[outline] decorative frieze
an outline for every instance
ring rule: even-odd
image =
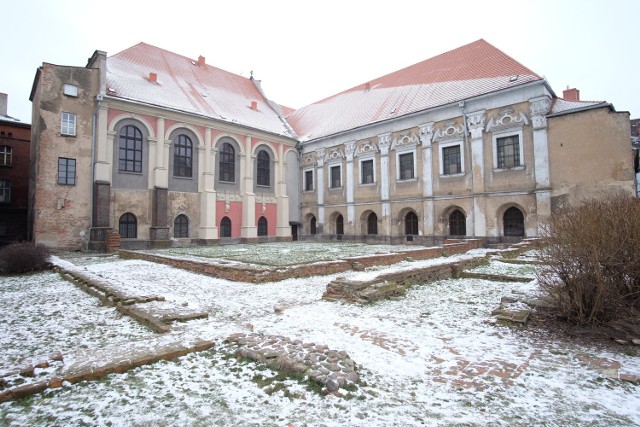
[[[381,155],[385,156],[388,155],[390,147],[391,147],[391,133],[384,133],[386,134],[382,134],[378,135],[378,141],[379,148]]]
[[[418,145],[420,141],[417,135],[416,135],[411,131],[404,131],[406,132],[401,132],[399,136],[394,139],[391,146],[392,149],[395,149],[399,147],[408,147]]]
[[[324,157],[324,161],[327,162],[345,158],[345,155],[343,151],[340,147],[331,147]]]
[[[484,129],[485,123],[485,111],[480,111],[472,113],[466,115],[467,125],[472,139],[477,139],[482,138],[482,134]]]
[[[529,124],[528,118],[526,116],[523,112],[515,112],[513,108],[507,108],[499,111],[499,118],[491,117],[486,127],[486,132],[492,131],[513,128],[521,128],[525,125]]]
[[[369,154],[374,154],[378,152],[378,148],[375,143],[369,140],[366,140],[356,147],[355,155],[357,156],[361,156]]]
[[[419,126],[420,132],[420,136],[419,136],[421,144],[425,146],[430,146],[432,141],[433,135],[434,122],[430,122]]]
[[[315,158],[317,167],[321,168],[324,164],[325,149],[320,149],[316,150],[316,156]]]
[[[347,161],[353,161],[354,156],[356,149],[356,145],[355,141],[353,142],[349,142],[344,144],[344,155]]]
[[[452,121],[447,123],[442,127],[436,130],[433,139],[435,141],[439,141],[449,139],[461,139],[464,135],[464,124],[458,124],[454,121]]]

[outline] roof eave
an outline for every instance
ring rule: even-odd
[[[612,103],[603,102],[603,103],[596,104],[582,107],[563,111],[555,113],[549,114],[545,117],[549,118],[586,111],[591,110],[603,108],[608,108],[612,112],[616,112],[616,111]]]

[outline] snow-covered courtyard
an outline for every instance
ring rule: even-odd
[[[209,317],[176,324],[168,334],[156,334],[86,293],[55,272],[0,278],[0,345],[0,371],[6,371],[26,360],[61,351],[65,365],[87,355],[90,350],[109,348],[116,352],[138,345],[158,345],[167,340],[213,339],[217,345],[212,349],[110,375],[101,380],[68,384],[19,400],[0,404],[0,424],[9,426],[74,425],[141,426],[187,426],[234,425],[243,426],[472,425],[640,425],[640,385],[616,378],[621,375],[640,376],[640,358],[635,350],[620,345],[620,352],[558,339],[529,327],[509,326],[496,321],[492,313],[504,296],[537,296],[534,264],[514,265],[496,260],[475,271],[532,278],[529,283],[508,283],[474,279],[451,279],[413,287],[401,298],[365,305],[322,301],[321,296],[336,274],[260,284],[230,282],[140,260],[122,260],[117,257],[61,256],[61,260],[132,292],[159,294],[177,305],[207,312]],[[256,362],[237,358],[225,339],[236,332],[249,332],[279,335],[346,351],[356,363],[360,379],[358,386],[326,396],[302,378],[284,375]],[[290,244],[218,247],[205,254],[175,249],[171,255],[219,258],[273,265],[314,262],[397,249],[337,244]],[[433,260],[402,263],[373,271],[340,273],[341,277],[354,278],[440,262]],[[34,372],[38,377],[57,367],[53,366]],[[300,253],[316,254],[306,259]]]

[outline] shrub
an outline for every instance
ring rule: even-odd
[[[0,249],[0,273],[5,274],[20,274],[28,272],[43,270],[49,268],[48,260],[50,253],[48,249],[42,245],[36,245],[32,243],[20,243],[7,246]]]
[[[561,315],[576,323],[587,324],[605,323],[617,320],[633,320],[640,310],[640,201],[628,195],[616,194],[583,202],[580,206],[566,209],[552,215],[542,234],[541,259],[546,267],[540,270],[538,277],[541,286],[556,300]]]

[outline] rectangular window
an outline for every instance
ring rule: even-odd
[[[513,135],[496,139],[497,161],[497,165],[498,169],[504,169],[513,168],[521,165],[519,139],[519,135]]]
[[[76,181],[76,160],[67,158],[58,158],[58,184],[63,185],[75,185]]]
[[[443,147],[442,151],[443,161],[443,175],[452,175],[457,174],[462,172],[461,155],[461,145],[453,145],[455,146]]]
[[[410,153],[406,153],[398,155],[399,171],[399,180],[407,180],[415,178],[414,171],[414,156],[412,152]]]
[[[70,84],[64,84],[63,91],[64,95],[75,97],[79,96],[78,95],[78,88],[76,85]]]
[[[11,199],[11,181],[9,180],[0,180],[0,203],[10,203]]]
[[[374,163],[373,158],[369,160],[365,160],[361,161],[360,165],[361,171],[361,184],[374,184]]]
[[[330,188],[337,188],[341,187],[341,167],[339,166],[334,166],[330,167],[330,176],[331,180],[330,184]]]
[[[0,166],[11,166],[12,162],[12,147],[6,146],[0,146]]]
[[[308,170],[304,172],[304,190],[307,191],[313,191],[314,189],[313,176],[313,170]]]
[[[76,114],[63,112],[61,118],[61,135],[76,136]]]

